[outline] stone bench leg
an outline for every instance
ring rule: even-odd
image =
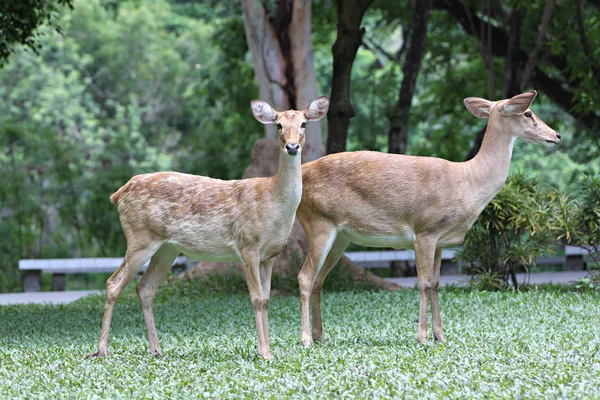
[[[64,274],[54,274],[52,280],[52,290],[55,291],[65,291],[66,285],[66,275]]]
[[[566,270],[569,271],[584,271],[585,269],[585,264],[584,259],[582,255],[567,255],[566,258]]]
[[[459,275],[459,267],[458,262],[451,260],[442,260],[441,262],[440,275]]]
[[[41,292],[41,270],[23,270],[22,273],[23,286],[24,292]]]

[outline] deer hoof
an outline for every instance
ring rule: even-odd
[[[324,345],[326,342],[323,335],[321,334],[316,334],[318,335],[313,335],[313,340],[314,342],[318,342]]]
[[[87,359],[98,358],[104,356],[109,356],[109,354],[107,350],[101,351],[99,350],[98,352],[91,354],[88,355],[84,358]]]
[[[434,336],[435,340],[441,343],[446,343],[446,339],[442,332],[439,334],[434,334]]]
[[[160,357],[162,356],[162,351],[161,353],[160,349],[156,349],[154,350],[150,350],[150,351],[153,356]]]

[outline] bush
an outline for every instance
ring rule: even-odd
[[[170,283],[159,290],[157,294],[160,298],[168,298],[173,296],[190,297],[199,297],[217,294],[225,295],[238,294],[247,294],[248,290],[243,274],[232,266],[230,269],[218,273],[206,274],[192,277],[170,279]],[[379,289],[374,283],[367,279],[356,279],[350,270],[342,266],[340,261],[328,275],[323,287],[324,293],[337,292],[353,292],[378,291]],[[274,270],[271,283],[272,295],[291,296],[299,296],[299,287],[297,277],[297,272],[291,273]],[[299,267],[292,270],[298,271]]]
[[[484,210],[466,237],[462,248],[458,254],[458,258],[468,265],[473,276],[472,282],[483,288],[497,290],[509,283],[509,276],[514,287],[518,288],[516,272],[519,268],[527,269],[540,255],[548,250],[556,235],[553,203],[559,195],[556,189],[538,183],[522,174],[514,174],[509,177],[503,189]]]
[[[578,198],[571,198],[567,196],[561,196],[559,203],[559,210],[557,214],[557,220],[562,232],[560,238],[566,240],[569,244],[580,247],[588,251],[594,263],[599,267],[600,263],[600,176],[596,174],[589,174],[584,176],[580,184],[580,190],[577,194]]]

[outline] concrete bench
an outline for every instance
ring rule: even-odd
[[[415,263],[415,255],[414,250],[388,250],[384,251],[372,251],[350,252],[345,253],[346,256],[359,265],[365,268],[390,268],[392,262],[399,261],[407,261],[410,267],[414,267]],[[442,259],[441,274],[447,275],[458,274],[458,264],[454,261],[456,254],[456,250],[450,249],[442,249]]]
[[[392,262],[399,261],[407,261],[412,268],[415,264],[415,257],[414,250],[386,250],[384,251],[372,251],[350,252],[345,253],[346,256],[356,263],[365,268],[390,268]],[[536,260],[536,264],[541,265],[557,265],[564,264],[567,271],[582,271],[586,269],[586,264],[590,259],[587,250],[573,246],[565,246],[565,255],[541,257]],[[451,275],[458,274],[458,265],[455,260],[456,251],[451,249],[444,249],[442,252],[442,262],[441,275]]]
[[[97,273],[113,273],[121,264],[124,258],[76,258],[72,259],[24,259],[19,261],[19,268],[22,272],[24,292],[37,292],[41,291],[41,273],[53,273],[52,284],[53,291],[61,291],[65,290],[66,280],[66,274]],[[173,266],[184,266],[183,268],[187,269],[188,257],[180,256],[174,262]],[[140,271],[145,271],[149,264],[148,260]]]

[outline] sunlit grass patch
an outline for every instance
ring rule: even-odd
[[[304,349],[300,344],[299,297],[274,297],[271,303],[270,315],[273,361],[267,362],[256,355],[254,314],[247,295],[160,296],[156,301],[156,321],[164,356],[158,359],[149,355],[142,315],[133,291],[127,292],[115,309],[109,359],[83,360],[85,355],[96,350],[104,299],[99,295],[65,306],[38,306],[32,305],[0,307],[0,397],[55,398],[77,397],[94,398],[163,398],[167,397],[248,398],[375,398],[407,397],[412,398],[516,398],[595,397],[600,383],[600,319],[598,312],[600,294],[596,292],[567,293],[552,289],[513,293],[453,289],[440,292],[447,344],[416,344],[418,295],[415,291],[324,294],[323,315],[327,344]]]

